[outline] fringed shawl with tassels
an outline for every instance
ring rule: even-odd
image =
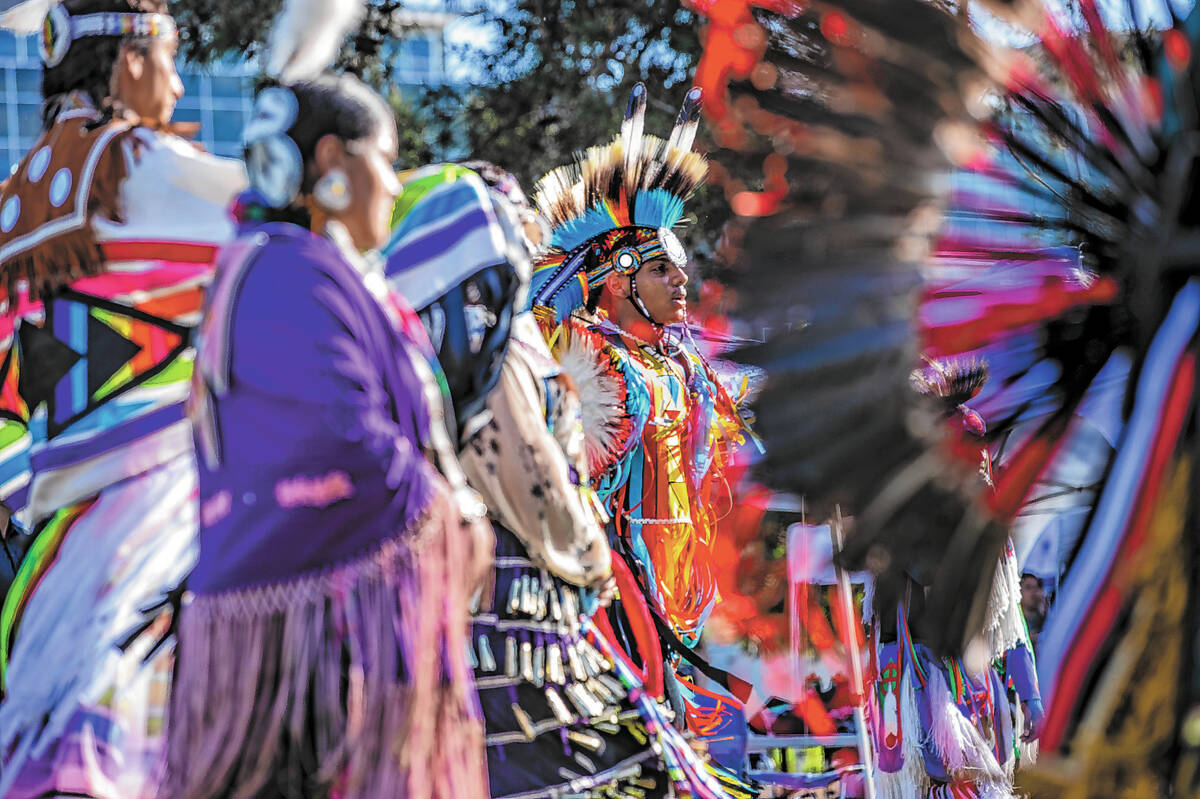
[[[202,331],[193,411],[199,438],[201,536],[199,561],[188,583],[192,597],[182,610],[169,746],[168,796],[186,799],[252,794],[268,785],[286,786],[286,794],[364,799],[386,796],[479,797],[486,795],[483,738],[466,661],[467,585],[473,533],[424,452],[433,422],[425,388],[434,382],[411,336],[419,329],[404,306],[376,296],[335,244],[292,225],[269,225],[247,230],[222,261]]]

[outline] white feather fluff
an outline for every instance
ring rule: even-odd
[[[581,333],[570,335],[567,345],[558,352],[560,368],[575,384],[581,406],[586,458],[590,475],[600,475],[609,467],[623,445],[624,394],[618,378],[606,373],[601,366],[608,358],[598,348],[592,336]]]
[[[931,727],[929,731],[930,742],[953,778],[968,780],[981,786],[988,785],[1001,786],[1002,791],[1008,784],[1007,778],[990,747],[976,728],[962,713],[955,704],[941,668],[930,668],[928,672],[927,691],[930,703]]]
[[[18,35],[31,35],[39,32],[45,19],[51,8],[60,4],[63,0],[27,0],[12,7],[0,14],[0,28],[8,30]]]
[[[332,65],[347,34],[359,24],[365,13],[365,0],[285,0],[284,5],[271,31],[268,50],[267,73],[285,84],[311,79]]]

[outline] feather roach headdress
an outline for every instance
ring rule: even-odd
[[[645,261],[666,257],[682,266],[687,256],[672,229],[683,218],[685,202],[703,181],[708,168],[704,157],[691,151],[698,124],[701,95],[699,88],[690,89],[668,140],[643,133],[647,94],[641,82],[633,87],[620,133],[610,144],[588,148],[574,163],[556,168],[540,179],[536,186],[535,205],[549,220],[552,229],[550,250],[535,266],[531,289],[531,305],[553,312],[558,321],[585,304],[589,293],[613,270],[632,276]]]

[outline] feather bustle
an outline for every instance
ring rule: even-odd
[[[573,382],[579,396],[583,420],[585,448],[589,474],[596,476],[605,475],[625,449],[632,434],[632,425],[626,407],[626,391],[624,381],[612,365],[603,336],[573,320],[568,320],[551,333],[552,349],[565,375]]]

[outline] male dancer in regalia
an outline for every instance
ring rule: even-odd
[[[723,474],[733,446],[742,439],[743,424],[737,409],[709,366],[687,341],[686,252],[673,230],[683,217],[685,202],[707,174],[703,157],[691,151],[698,118],[699,90],[691,90],[668,141],[642,134],[647,92],[642,84],[635,86],[620,135],[606,146],[590,148],[580,161],[554,170],[539,180],[535,202],[551,223],[551,249],[535,266],[531,303],[560,362],[582,394],[589,472],[613,520],[614,569],[629,564],[639,590],[622,589],[617,628],[627,628],[638,641],[632,653],[640,662],[651,687],[661,672],[665,692],[678,697],[688,728],[702,737],[729,738],[715,731],[746,723],[737,702],[707,693],[680,673],[679,653],[695,647],[719,594],[712,562],[717,516],[730,501]],[[660,635],[675,647],[665,663],[656,640]],[[727,786],[735,792],[743,788],[733,779]]]

